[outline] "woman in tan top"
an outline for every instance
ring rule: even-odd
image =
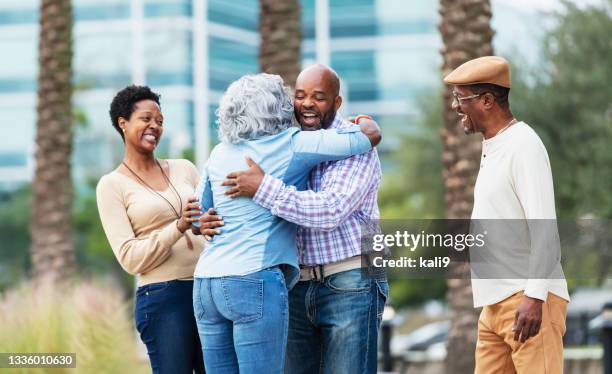
[[[135,305],[136,326],[142,340],[146,344],[153,373],[203,373],[204,369],[201,346],[194,317],[192,298],[194,268],[204,245],[203,237],[193,235],[190,229],[195,215],[201,214],[199,205],[193,195],[199,176],[196,167],[187,160],[159,160],[153,155],[163,133],[163,120],[158,95],[146,87],[132,85],[118,92],[111,104],[110,113],[113,126],[120,134],[125,144],[124,160],[114,171],[102,177],[97,186],[97,204],[104,230],[114,253],[122,267],[129,273],[139,276]]]

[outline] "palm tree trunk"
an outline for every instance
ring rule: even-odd
[[[297,76],[301,69],[301,9],[299,0],[260,0],[260,30],[261,39],[259,59],[261,71],[268,73],[281,75],[286,85],[294,86]]]
[[[73,133],[72,128],[72,82],[72,9],[70,0],[42,0],[40,7],[39,50],[39,65],[36,144],[36,168],[33,185],[33,195],[30,232],[31,238],[32,272],[35,280],[56,281],[65,279],[75,272],[75,260],[73,243],[71,214],[73,194],[70,166]]]
[[[451,87],[447,87],[443,94],[445,128],[441,130],[441,137],[444,143],[443,160],[444,166],[443,177],[445,182],[447,210],[447,219],[464,219],[470,217],[473,205],[474,184],[479,168],[479,160],[481,152],[481,138],[477,136],[465,136],[457,115],[451,108]],[[479,57],[493,54],[492,40],[494,33],[490,25],[492,14],[489,0],[440,0],[439,11],[441,15],[441,23],[439,27],[444,46],[441,52],[443,57],[443,75],[447,74],[466,61]],[[468,264],[454,265],[454,275],[448,282],[448,291],[447,298],[453,312],[447,349],[446,372],[462,374],[473,373],[478,313],[473,307]]]

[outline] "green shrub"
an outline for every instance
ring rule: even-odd
[[[16,373],[145,373],[150,371],[146,354],[139,353],[138,338],[134,329],[130,305],[124,301],[118,289],[96,282],[85,282],[74,286],[54,287],[45,285],[34,287],[30,284],[25,284],[5,292],[0,299],[0,352],[29,353],[72,352],[76,353],[76,369],[16,369],[10,371]]]

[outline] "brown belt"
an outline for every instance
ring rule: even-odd
[[[341,261],[324,265],[310,266],[300,266],[300,277],[299,281],[320,281],[331,275],[350,270],[363,268],[361,254]]]

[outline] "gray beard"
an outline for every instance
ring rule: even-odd
[[[474,129],[470,128],[465,128],[463,129],[466,136],[467,135],[471,135],[475,134],[475,133]]]

